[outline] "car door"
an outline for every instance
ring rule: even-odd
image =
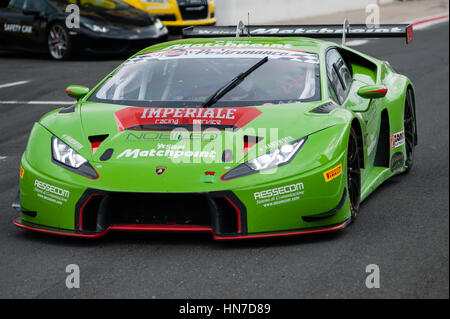
[[[326,58],[329,96],[334,102],[351,111],[354,111],[357,116],[361,119],[362,141],[365,147],[363,148],[368,150],[365,154],[365,159],[367,159],[369,154],[373,153],[373,149],[369,151],[367,145],[371,145],[375,148],[377,137],[376,133],[369,136],[368,132],[373,131],[377,121],[375,120],[376,112],[376,107],[370,107],[370,101],[362,98],[357,94],[359,88],[367,84],[359,80],[354,74],[350,63],[347,63],[338,50],[334,48],[327,51]],[[362,180],[365,180],[368,171],[362,169]]]
[[[3,15],[2,28],[6,40],[11,46],[28,50],[42,50],[43,43],[43,39],[45,31],[46,16],[45,12],[46,4],[45,0],[11,0],[6,11]],[[37,11],[34,14],[31,10]]]
[[[46,28],[48,20],[49,12],[49,6],[47,0],[24,0],[22,9],[22,13],[28,10],[32,12],[34,11],[39,13],[34,15],[24,14],[26,18],[25,22],[31,24],[31,32],[24,34],[25,35],[32,50],[42,50],[47,51],[47,39]]]
[[[14,7],[14,2],[17,0],[0,0],[0,45],[8,47],[13,45],[17,41],[16,39],[17,35],[17,31],[19,31],[20,26],[15,26],[16,17],[16,13]]]
[[[24,15],[22,12],[22,8],[25,0],[11,0],[8,5],[5,11],[2,15],[2,31],[7,43],[11,46],[16,47],[24,47],[26,44],[24,33],[28,33],[33,30],[31,30],[31,23],[25,23]]]

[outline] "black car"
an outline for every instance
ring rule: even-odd
[[[77,52],[84,52],[106,54],[116,54],[131,51],[137,51],[155,43],[167,40],[168,31],[163,25],[160,20],[119,0],[0,0],[0,48],[6,48],[42,52],[49,52],[54,59],[65,59]],[[79,18],[77,23],[76,13],[79,12]]]

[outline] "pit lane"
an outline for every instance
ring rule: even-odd
[[[448,165],[449,161],[448,26],[446,22],[415,32],[414,42],[407,46],[399,39],[372,40],[356,48],[370,55],[389,61],[396,71],[411,78],[416,89],[419,144],[416,150],[414,167],[410,174],[388,181],[364,202],[358,220],[344,231],[333,234],[221,243],[213,241],[208,234],[112,233],[100,240],[79,240],[29,232],[14,227],[11,222],[18,214],[9,206],[14,201],[18,186],[20,157],[24,150],[31,127],[45,113],[55,108],[58,104],[24,104],[20,102],[41,101],[71,102],[64,91],[68,84],[79,84],[92,87],[123,60],[116,58],[83,58],[57,63],[44,56],[0,52],[0,84],[29,81],[21,84],[0,88],[0,101],[14,101],[18,103],[0,104],[0,298],[24,297],[29,298],[117,298],[342,298],[449,298],[449,204]],[[81,289],[66,289],[67,264],[79,264],[81,273]],[[366,289],[366,267],[375,263],[380,267],[381,289]]]

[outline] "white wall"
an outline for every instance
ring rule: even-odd
[[[235,25],[241,20],[247,23],[247,13],[250,12],[250,24],[268,24],[273,22],[322,15],[330,14],[335,12],[351,10],[363,9],[369,4],[378,2],[378,0],[216,0],[216,7],[217,25]],[[379,0],[380,3],[386,3],[391,2],[394,0]]]

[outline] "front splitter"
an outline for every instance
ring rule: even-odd
[[[15,226],[25,229],[45,233],[74,237],[89,238],[99,238],[104,236],[111,231],[133,231],[156,232],[210,232],[215,240],[228,240],[251,239],[274,237],[294,236],[318,233],[338,231],[343,229],[350,223],[350,218],[341,223],[324,227],[274,232],[247,234],[218,235],[214,233],[213,229],[209,227],[184,225],[117,225],[109,226],[105,231],[97,233],[93,232],[80,232],[44,226],[24,221],[19,217],[13,221]]]

